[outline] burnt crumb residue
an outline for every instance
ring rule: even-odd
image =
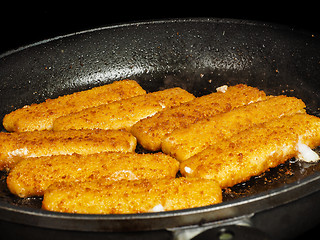
[[[250,196],[264,192],[270,190],[282,187],[288,184],[300,181],[304,178],[316,172],[320,172],[320,162],[312,163],[308,163],[300,161],[293,158],[278,166],[274,168],[272,168],[258,176],[254,176],[249,180],[245,182],[237,184],[234,186],[229,188],[223,189],[223,201],[227,201]],[[320,147],[315,150],[319,153]]]

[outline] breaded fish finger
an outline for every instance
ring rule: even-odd
[[[149,179],[129,181],[127,180],[122,180],[114,182],[99,181],[78,183],[77,182],[67,183],[59,183],[51,185],[45,192],[41,208],[52,211],[73,213],[94,214],[126,214],[133,213],[156,212],[198,207],[203,206],[220,203],[222,200],[222,191],[216,182],[212,180],[178,178],[172,179],[164,178],[162,179]]]
[[[161,149],[161,142],[164,137],[169,134],[175,129],[187,126],[207,117],[232,110],[233,108],[253,102],[265,99],[265,93],[255,88],[241,84],[229,87],[223,91],[220,91],[197,98],[189,102],[180,105],[180,106],[164,110],[151,117],[147,118],[141,120],[132,127],[131,132],[134,136],[136,136],[139,143],[146,149],[156,151]]]
[[[109,151],[124,152],[134,152],[136,145],[136,138],[131,134],[125,131],[111,130],[70,130],[66,131],[39,131],[15,133],[0,133],[0,169],[11,168],[15,163],[23,158],[34,157],[57,155],[63,155],[76,153],[81,154],[89,154]]]
[[[180,164],[180,170],[183,176],[192,177],[197,177],[216,180],[222,188],[229,187],[241,182],[248,180],[250,177],[258,175],[270,168],[274,167],[299,154],[304,154],[305,150],[300,150],[306,148],[310,150],[320,145],[320,118],[305,114],[297,114],[290,116],[285,116],[265,123],[241,132],[226,140],[215,145],[211,146]]]
[[[6,115],[3,120],[3,124],[6,130],[19,132],[39,130],[51,130],[53,126],[53,121],[57,118],[72,113],[80,111],[86,108],[97,106],[102,104],[106,104],[123,99],[145,94],[146,93],[136,81],[130,80],[123,80],[99,87],[95,87],[90,90],[78,92],[69,95],[65,95],[54,99],[48,99],[43,103],[28,105],[14,111]]]
[[[304,112],[305,105],[303,101],[294,97],[278,96],[276,97],[270,97],[266,100],[239,107],[229,112],[213,116],[209,118],[200,121],[185,128],[176,129],[170,134],[162,140],[162,151],[174,157],[181,162],[187,159],[211,145],[217,144],[224,139],[228,138],[237,133],[258,124],[286,115],[294,114],[300,112]]]
[[[100,179],[111,180],[117,181],[122,179],[133,180],[143,179],[162,178],[169,177],[174,179],[179,169],[179,162],[173,158],[162,153],[150,154],[124,153],[110,153],[106,152],[97,154],[85,155],[80,155],[76,154],[70,155],[59,155],[47,157],[29,158],[19,162],[15,166],[10,172],[7,178],[7,186],[12,193],[21,197],[42,196],[47,188],[52,184],[56,182],[89,181]]]
[[[72,114],[59,118],[55,120],[53,130],[80,129],[92,129],[96,128],[103,129],[126,129],[128,130],[138,121],[149,116],[153,115],[164,108],[180,105],[181,103],[191,101],[195,96],[180,88],[172,88],[161,91],[154,92],[147,94],[119,101],[109,104],[101,105],[97,107],[89,108],[77,113]]]

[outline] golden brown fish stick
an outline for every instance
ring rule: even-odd
[[[72,114],[59,118],[55,120],[53,130],[79,129],[92,129],[96,128],[103,129],[125,129],[129,130],[136,122],[143,118],[153,115],[164,108],[180,105],[182,103],[194,99],[194,96],[181,88],[172,88],[135,97],[128,99],[115,102],[110,104],[102,105],[93,108],[89,108],[77,113]]]
[[[57,155],[63,155],[76,153],[81,154],[88,154],[113,151],[118,152],[134,152],[136,145],[136,140],[134,136],[126,131],[110,130],[70,130],[66,131],[39,131],[15,133],[0,133],[0,169],[9,168],[13,166],[18,161],[24,158]]]
[[[143,119],[134,125],[131,130],[132,134],[137,137],[139,143],[146,149],[156,151],[161,149],[161,142],[164,137],[169,134],[175,129],[187,126],[207,117],[232,110],[233,108],[253,102],[265,99],[265,93],[255,88],[241,84],[229,87],[223,92],[217,92],[197,98],[187,103],[181,104],[180,106],[162,111],[151,117]]]
[[[10,172],[7,178],[7,184],[10,191],[14,194],[20,197],[41,196],[48,187],[55,182],[90,181],[99,179],[118,180],[124,179],[131,180],[161,178],[169,177],[174,179],[179,169],[179,162],[173,158],[162,153],[150,154],[124,153],[97,153],[99,154],[83,155],[74,154],[72,155],[60,155],[47,157],[29,158],[19,162]]]
[[[19,132],[39,130],[51,130],[53,126],[53,121],[57,118],[71,113],[80,111],[86,108],[97,106],[103,104],[107,104],[116,101],[144,94],[146,93],[137,82],[130,80],[122,80],[124,81],[119,81],[99,87],[95,87],[90,90],[78,92],[72,94],[59,97],[55,99],[48,99],[44,102],[39,104],[33,104],[16,110],[6,115],[3,120],[3,124],[6,130]]]
[[[222,193],[221,189],[215,181],[203,179],[190,179],[180,178],[170,179],[166,178],[164,179],[148,179],[132,181],[122,180],[114,182],[99,181],[78,183],[77,182],[67,183],[59,183],[51,185],[45,192],[41,208],[52,211],[73,213],[94,214],[126,214],[133,213],[156,212],[191,208],[220,203],[222,200]]]
[[[174,157],[181,162],[187,159],[211,145],[217,144],[224,139],[228,138],[237,133],[253,126],[285,115],[289,115],[300,112],[304,112],[305,105],[302,100],[292,97],[279,96],[275,97],[270,97],[266,100],[239,107],[229,112],[213,116],[207,119],[201,120],[185,128],[176,129],[162,141],[162,151]]]
[[[305,154],[303,148],[314,148],[320,145],[320,119],[314,116],[303,114],[296,114],[291,116],[285,116],[249,129],[241,132],[226,140],[215,145],[211,146],[180,164],[180,170],[183,176],[192,177],[197,177],[216,180],[222,188],[229,187],[241,182],[248,180],[250,177],[258,175],[270,168],[274,167],[299,154]]]

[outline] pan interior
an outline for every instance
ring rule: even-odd
[[[242,83],[259,88],[269,94],[277,95],[284,94],[301,98],[307,105],[309,113],[320,116],[318,109],[320,101],[320,84],[317,80],[320,73],[320,40],[311,33],[297,32],[285,27],[245,21],[216,19],[195,19],[191,20],[176,20],[120,25],[87,31],[38,43],[11,53],[2,55],[0,62],[2,84],[0,88],[0,117],[13,110],[27,104],[36,103],[62,95],[109,83],[113,81],[128,78],[136,80],[146,90],[153,91],[180,86],[199,97],[212,92],[221,85],[233,85]],[[288,184],[298,182],[320,171],[320,163],[308,164],[290,159],[285,163],[245,182],[223,190],[224,202],[232,201],[246,197],[250,197],[275,189],[280,189]],[[30,210],[41,208],[41,198],[31,198],[21,199],[11,195],[6,186],[6,172],[0,172],[0,202]],[[138,147],[137,152],[146,152],[142,148]]]

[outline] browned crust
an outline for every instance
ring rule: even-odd
[[[0,169],[9,168],[13,166],[18,161],[24,158],[57,155],[63,155],[76,153],[81,154],[90,154],[100,152],[112,151],[133,152],[136,146],[136,138],[128,132],[115,130],[79,130],[57,131],[58,132],[50,131],[40,131],[15,133],[0,133]]]
[[[110,214],[137,213],[174,210],[197,207],[220,203],[222,200],[222,193],[220,188],[216,182],[212,180],[200,179],[187,179],[183,178],[167,179],[158,179],[138,180],[132,181],[122,180],[114,182],[98,181],[79,183],[74,182],[70,183],[59,183],[50,186],[45,193],[42,204],[42,208],[47,210],[54,211],[74,213],[97,214]]]
[[[156,151],[161,149],[161,140],[176,129],[186,127],[198,121],[220,113],[229,111],[239,106],[260,100],[262,100],[266,97],[264,92],[252,87],[241,84],[229,87],[225,93],[217,92],[197,98],[189,102],[180,105],[180,106],[162,111],[151,117],[143,119],[134,125],[131,130],[132,134],[137,137],[139,143],[146,149]]]
[[[48,99],[44,102],[37,104],[28,105],[14,111],[6,115],[3,120],[3,124],[6,130],[19,132],[39,130],[51,130],[53,126],[53,121],[57,118],[71,113],[80,111],[86,108],[97,106],[102,104],[106,104],[123,99],[145,94],[146,93],[136,81],[130,80],[123,80],[121,81],[117,81],[111,84],[108,84],[100,87],[96,87],[89,90],[78,92],[68,95],[61,96],[55,99]]]
[[[130,130],[131,126],[133,125],[141,119],[148,117],[166,108],[179,105],[184,102],[187,102],[195,98],[194,96],[181,88],[172,88],[161,91],[153,92],[148,94],[135,97],[91,108],[86,109],[80,112],[61,117],[55,120],[53,130],[82,129],[92,129],[96,128],[103,129],[123,129]]]
[[[294,97],[279,96],[275,97],[270,97],[266,100],[239,107],[229,112],[213,116],[200,121],[185,128],[176,129],[161,141],[162,151],[174,157],[182,162],[211,145],[216,144],[233,135],[239,132],[250,128],[257,124],[263,123],[282,116],[294,114],[300,112],[304,112],[305,105],[303,101]]]
[[[19,162],[10,172],[7,178],[7,184],[9,189],[12,193],[21,197],[42,196],[45,190],[52,184],[56,182],[89,181],[100,179],[111,180],[117,181],[122,179],[133,180],[142,179],[163,178],[167,177],[174,178],[179,168],[179,163],[173,158],[162,153],[150,154],[124,153],[116,152],[108,153],[110,152],[87,155],[80,155],[76,154],[70,155],[60,155],[47,157],[29,158]]]
[[[320,119],[314,116],[303,114],[296,114],[292,116],[286,116],[257,126],[233,136],[233,137],[216,145],[211,146],[180,164],[180,170],[183,176],[204,178],[217,180],[222,188],[231,186],[249,179],[250,177],[258,175],[270,168],[275,167],[298,154],[297,149],[298,142],[305,144],[312,148],[320,145]]]

